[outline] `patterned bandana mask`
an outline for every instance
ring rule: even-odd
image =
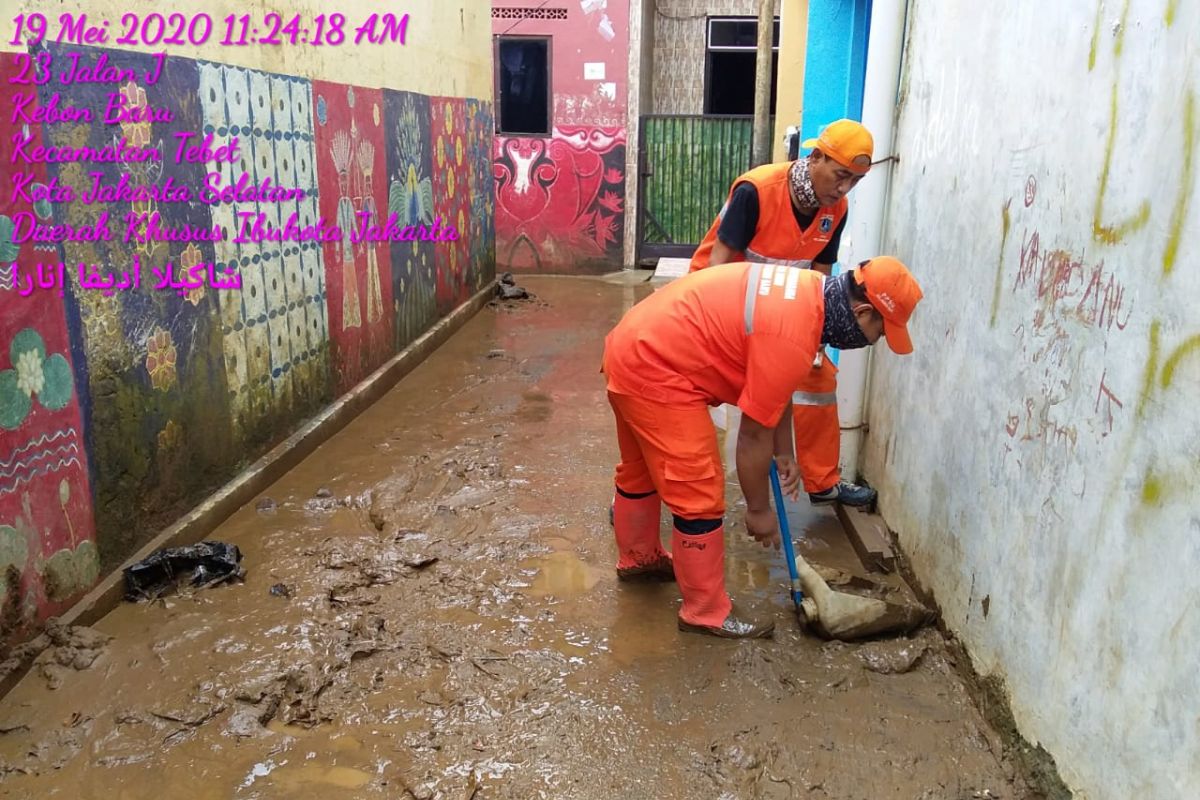
[[[809,162],[807,158],[800,158],[794,162],[789,170],[789,183],[794,199],[800,208],[818,208],[820,204],[813,189],[809,169]]]
[[[857,349],[870,346],[870,343],[862,331],[851,308],[847,283],[850,273],[842,273],[837,276],[826,278],[824,287],[825,317],[821,340],[822,344],[829,345],[842,350]]]

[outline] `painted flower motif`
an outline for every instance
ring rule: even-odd
[[[176,424],[173,419],[168,421],[164,427],[158,434],[157,439],[159,451],[165,453],[170,453],[179,447],[182,443],[183,438],[182,427]]]
[[[118,304],[93,302],[84,309],[83,322],[91,345],[95,347],[110,346],[115,347],[117,342],[122,341],[124,335],[118,312]]]
[[[192,267],[199,263],[202,255],[200,251],[194,243],[189,243],[180,256],[180,263],[181,267],[185,273]],[[202,285],[189,289],[185,297],[187,301],[191,302],[195,307],[199,305],[205,295],[205,287]]]
[[[608,244],[615,241],[615,225],[612,217],[609,217],[602,214],[597,214],[594,225],[595,229],[595,242],[602,248],[606,248]]]
[[[456,176],[452,168],[447,171],[447,191],[449,199],[453,199],[455,195],[456,183]]]
[[[154,388],[166,391],[175,383],[176,375],[176,350],[171,338],[169,331],[158,326],[147,342],[147,355],[145,364]]]
[[[21,353],[15,365],[17,373],[17,387],[28,397],[41,392],[44,386],[45,378],[42,366],[45,359],[34,350],[28,350]]]
[[[605,208],[615,213],[620,213],[622,210],[622,198],[613,192],[605,190],[598,199],[598,203]]]
[[[34,394],[41,406],[50,411],[58,411],[64,408],[72,398],[73,382],[70,364],[61,353],[47,354],[46,345],[40,334],[34,328],[26,328],[16,334],[8,346],[12,369],[0,370],[0,429],[15,430],[33,410]]]
[[[609,183],[617,184],[622,182],[624,179],[624,175],[622,171],[614,168],[608,168],[605,173],[605,181]]]
[[[151,123],[147,121],[128,122],[122,120],[121,125],[124,134],[130,145],[137,147],[145,147],[151,140]],[[134,82],[130,81],[120,91],[126,102],[126,112],[139,115],[146,109],[148,104],[145,90]]]
[[[453,121],[453,109],[451,103],[445,103],[444,106],[445,128],[446,133],[452,133],[454,128]]]
[[[462,137],[460,136],[455,139],[456,160],[456,164],[460,166],[462,165],[464,156],[464,149]]]

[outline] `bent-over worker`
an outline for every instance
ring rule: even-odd
[[[893,257],[878,257],[833,278],[799,267],[744,263],[726,264],[684,276],[637,303],[606,337],[603,364],[621,459],[614,476],[613,526],[618,549],[617,574],[622,579],[677,579],[683,600],[678,621],[679,629],[733,638],[769,636],[775,623],[751,620],[733,606],[724,586],[725,480],[709,405],[735,404],[743,414],[736,449],[737,473],[747,505],[745,522],[748,533],[766,546],[780,546],[779,526],[769,501],[769,466],[774,457],[784,489],[795,499],[801,478],[792,452],[791,393],[812,367],[814,357],[823,344],[843,348],[869,346],[885,335],[892,351],[903,354],[913,350],[906,325],[923,292],[905,266]],[[671,554],[663,549],[659,533],[660,504],[665,502],[673,517]]]

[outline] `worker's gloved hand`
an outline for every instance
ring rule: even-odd
[[[778,473],[782,492],[785,496],[794,501],[798,501],[801,478],[800,469],[793,456],[787,455],[776,455],[774,458]]]
[[[778,551],[781,546],[781,539],[777,517],[769,506],[766,510],[757,511],[748,509],[745,515],[745,523],[748,534],[765,547],[773,547]]]

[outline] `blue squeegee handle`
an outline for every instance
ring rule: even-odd
[[[792,539],[787,519],[783,496],[776,463],[773,459],[770,466],[770,477],[775,503],[776,512],[780,527],[781,537],[791,581],[791,595],[796,608],[800,608],[803,598],[803,594],[797,568]]]

